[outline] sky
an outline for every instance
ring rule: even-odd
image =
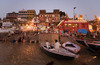
[[[73,11],[74,9],[72,8],[76,7],[75,12],[78,16],[79,14],[83,15],[83,18],[87,20],[92,20],[94,19],[94,15],[97,15],[95,16],[100,17],[100,3],[99,5],[100,1],[100,0],[0,0],[0,18],[2,18],[6,17],[6,14],[9,13],[14,12],[18,12],[18,11],[23,9],[28,10],[36,10],[36,14],[40,13],[39,12],[39,10],[44,9],[48,12],[53,12],[53,9],[59,9],[59,10],[64,12],[67,13],[70,18],[73,18]]]

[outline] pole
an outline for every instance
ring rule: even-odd
[[[75,9],[73,9],[73,17],[74,15],[73,19],[75,20]]]
[[[75,19],[75,11],[76,7],[74,7],[73,9],[74,21]]]

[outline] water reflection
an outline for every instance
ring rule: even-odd
[[[32,44],[26,43],[18,43],[14,44],[10,43],[0,43],[0,65],[46,65],[46,63],[53,61],[54,61],[54,65],[98,65],[100,64],[99,60],[100,60],[100,58],[98,58],[98,57],[94,55],[95,54],[90,52],[85,48],[84,48],[80,51],[79,55],[80,53],[80,57],[76,59],[67,61],[63,60],[62,61],[60,60],[55,59],[50,57],[45,54],[40,50],[38,42],[36,45],[36,43]]]

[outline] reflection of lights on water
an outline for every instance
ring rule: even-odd
[[[23,52],[26,56],[27,55],[31,56],[32,54],[32,48],[28,46],[28,47],[23,48]]]
[[[93,62],[93,60],[97,58],[97,56],[93,56],[92,58],[88,59],[88,62]]]
[[[98,56],[94,56],[93,59],[96,59],[97,57]]]
[[[93,59],[89,59],[88,62],[91,62],[92,60]]]

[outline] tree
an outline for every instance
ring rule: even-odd
[[[0,22],[2,20],[0,17]]]
[[[65,16],[65,12],[60,11],[60,17]]]
[[[89,21],[89,24],[92,24],[93,30],[97,30],[97,26],[95,25],[97,25],[97,21],[91,20],[93,21]]]
[[[95,22],[96,21],[93,20],[89,21],[89,24],[94,24]]]
[[[95,25],[91,26],[93,27],[93,30],[97,30],[97,26]]]

